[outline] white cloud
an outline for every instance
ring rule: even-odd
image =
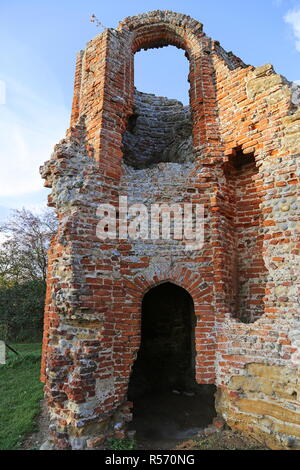
[[[6,91],[6,102],[0,106],[0,133],[1,137],[0,156],[0,196],[5,197],[31,193],[39,190],[44,186],[39,173],[39,166],[49,159],[54,145],[63,137],[68,124],[68,113],[63,105],[52,101],[38,95],[34,91],[15,79],[5,76]]]
[[[287,13],[284,17],[285,22],[290,25],[291,25],[293,32],[293,34],[296,40],[296,43],[295,43],[297,51],[299,51],[300,53],[300,6],[292,10],[289,10]]]
[[[5,104],[6,98],[6,91],[5,82],[2,80],[0,80],[0,105]]]

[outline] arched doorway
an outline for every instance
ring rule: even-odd
[[[147,441],[152,448],[156,445],[161,448],[171,442],[192,436],[210,423],[215,415],[214,404],[214,386],[198,385],[195,380],[195,330],[196,320],[194,309],[193,299],[185,289],[168,281],[153,288],[145,294],[142,304],[141,343],[133,368],[128,390],[128,399],[133,402],[133,421],[130,426],[137,431],[137,438],[147,449]]]

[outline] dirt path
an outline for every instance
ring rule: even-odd
[[[41,403],[41,412],[37,420],[37,431],[26,438],[21,448],[24,450],[39,450],[41,446],[47,438],[48,431],[49,425],[49,421],[46,407],[44,399]]]
[[[139,419],[135,419],[131,425],[132,428],[136,429],[136,450],[143,450],[262,450],[268,449],[253,439],[246,437],[235,431],[229,429],[215,432],[206,427],[211,421],[211,412],[208,407],[205,412],[199,410],[195,413],[193,399],[187,400],[177,396],[165,396],[164,401],[160,395],[160,404],[158,405],[154,396],[146,403],[141,404],[145,409],[137,410]],[[41,409],[41,413],[37,421],[38,431],[30,435],[23,443],[22,449],[27,450],[39,450],[42,444],[46,441],[49,424],[45,402],[42,400]]]
[[[128,429],[134,429],[136,432],[136,438],[139,449],[149,449],[153,450],[162,449],[166,450],[175,447],[186,440],[194,438],[210,424],[216,415],[212,397],[208,396],[200,397],[195,394],[189,396],[183,393],[178,393],[167,392],[163,393],[152,393],[137,399],[135,403],[133,420]]]

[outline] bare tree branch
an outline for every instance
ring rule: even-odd
[[[46,276],[47,262],[47,251],[49,247],[52,236],[56,232],[57,224],[56,216],[53,211],[49,209],[45,210],[42,214],[36,215],[24,208],[21,210],[14,210],[9,220],[0,227],[0,233],[8,235],[0,247],[0,280],[7,282],[40,279],[45,280]]]

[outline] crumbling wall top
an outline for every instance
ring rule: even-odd
[[[206,36],[203,32],[203,25],[189,16],[167,10],[164,11],[157,10],[126,18],[120,22],[116,30],[121,33],[128,31],[134,34],[133,49],[134,52],[144,49],[162,47],[169,45],[173,45],[179,48],[185,49],[187,52],[191,49],[196,46],[195,42],[201,37]]]
[[[183,29],[187,29],[196,34],[203,31],[203,24],[190,17],[190,16],[168,10],[155,10],[148,12],[144,13],[134,16],[127,17],[120,22],[117,28],[118,32],[123,29],[127,29],[131,31],[138,30],[139,28],[160,23],[170,24]]]

